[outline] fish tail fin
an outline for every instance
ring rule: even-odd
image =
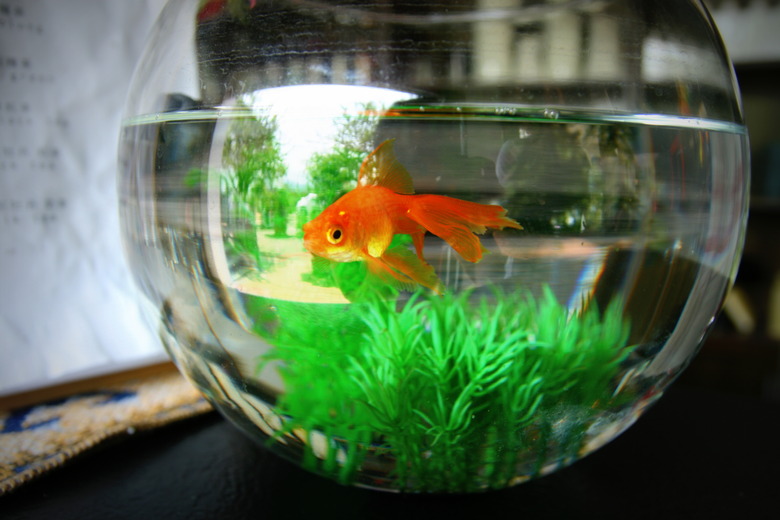
[[[476,234],[484,234],[488,228],[495,229],[511,228],[522,229],[521,225],[514,220],[505,216],[506,210],[501,206],[476,203],[439,195],[425,195],[417,197],[407,216],[421,225],[435,235],[443,239],[465,259],[471,262],[478,262],[487,250],[483,247],[479,238]]]

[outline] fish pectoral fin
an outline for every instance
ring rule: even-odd
[[[392,224],[389,218],[383,217],[378,217],[372,223],[372,233],[366,242],[366,249],[369,255],[374,258],[380,258],[385,252],[391,244],[393,237],[393,233]]]
[[[368,240],[367,246],[367,250],[370,256],[374,258],[380,258],[384,253],[389,245],[391,240],[385,240],[381,237],[373,237]]]

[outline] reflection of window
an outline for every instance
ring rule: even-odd
[[[723,80],[722,68],[719,57],[710,50],[705,50],[684,42],[664,39],[652,34],[645,40],[642,51],[642,75],[647,81],[659,83],[695,77],[699,83],[706,84],[719,85]]]
[[[478,67],[474,74],[482,84],[508,83],[518,81],[526,83],[535,83],[552,80],[559,81],[588,79],[604,81],[620,78],[622,71],[620,41],[615,19],[583,12],[566,11],[550,16],[519,17],[512,20],[499,19],[482,21],[475,24],[474,35],[474,46]],[[495,5],[495,0],[485,0],[491,7]]]

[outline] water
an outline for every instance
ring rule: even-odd
[[[689,362],[705,335],[735,274],[746,208],[746,135],[742,127],[701,119],[534,110],[510,106],[395,106],[387,113],[361,109],[333,118],[295,116],[299,130],[271,110],[241,108],[165,113],[128,121],[123,131],[120,197],[128,257],[168,350],[216,406],[243,429],[284,456],[345,483],[415,491],[467,491],[504,486],[549,472],[594,450],[629,426]],[[367,271],[365,262],[344,263],[316,260],[303,245],[301,226],[354,187],[360,162],[384,139],[393,139],[397,159],[410,172],[416,192],[502,206],[524,229],[489,231],[480,240],[489,251],[479,263],[467,262],[442,239],[427,233],[422,253],[446,289],[441,296],[412,283],[409,291],[394,292]],[[402,241],[390,246],[407,250],[412,246]]]

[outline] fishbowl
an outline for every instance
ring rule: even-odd
[[[131,84],[121,135],[118,185],[123,241],[144,309],[179,369],[225,417],[267,449],[313,472],[345,484],[392,491],[461,493],[503,488],[548,474],[593,452],[631,426],[688,364],[705,338],[734,279],[743,244],[748,204],[748,143],[734,71],[710,15],[699,0],[455,0],[448,2],[269,0],[171,0],[161,13]]]

